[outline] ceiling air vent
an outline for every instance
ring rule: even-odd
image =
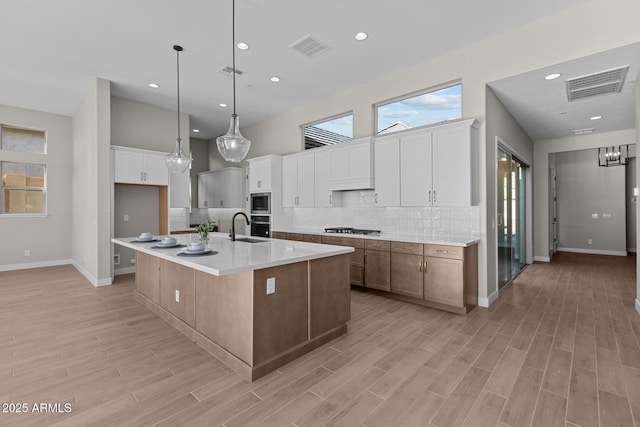
[[[331,49],[326,45],[310,35],[307,35],[302,38],[289,46],[303,55],[309,58],[311,58],[321,54]]]
[[[233,72],[234,70],[232,66],[227,65],[219,70],[217,71],[227,76],[231,77],[233,76]],[[235,71],[235,77],[237,78],[243,75],[245,73],[244,72],[236,68]]]
[[[572,79],[566,80],[567,97],[569,102],[596,96],[621,92],[630,65],[625,66],[596,73]]]

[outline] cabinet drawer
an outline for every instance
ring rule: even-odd
[[[355,248],[353,253],[351,253],[351,265],[355,266],[364,267],[364,249],[356,248]]]
[[[304,237],[303,234],[299,233],[287,233],[287,238],[288,240],[299,241],[303,241]]]
[[[392,241],[390,246],[391,248],[391,252],[398,253],[418,255],[423,255],[423,244],[417,243],[395,242]]]
[[[271,237],[275,239],[287,239],[287,233],[278,231],[274,231],[271,233]]]
[[[317,243],[321,243],[321,236],[318,235],[304,234],[303,239],[306,242]]]
[[[390,249],[390,243],[389,241],[381,240],[365,240],[365,249],[370,250],[389,251]]]
[[[342,246],[347,246],[357,248],[364,248],[364,239],[358,238],[354,238],[334,236],[329,236],[323,235],[321,239],[322,243],[326,244]]]
[[[463,259],[463,248],[455,246],[433,245],[424,245],[424,255],[427,256],[444,258],[455,259]]]

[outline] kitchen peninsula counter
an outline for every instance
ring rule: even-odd
[[[136,282],[135,299],[251,382],[346,332],[346,323],[350,317],[349,257],[354,248],[264,238],[258,243],[233,242],[223,233],[211,233],[208,246],[218,254],[202,256],[178,256],[185,248],[151,248],[160,242],[132,243],[135,238],[112,239],[113,243],[136,250]],[[197,239],[197,235],[175,235],[178,242],[184,244]]]

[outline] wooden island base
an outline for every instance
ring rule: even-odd
[[[345,254],[233,274],[218,276],[140,252],[136,252],[137,269],[135,299],[186,336],[248,380],[253,381],[267,374],[347,332],[346,322],[350,319],[349,255]],[[275,279],[275,292],[267,295],[267,279]]]

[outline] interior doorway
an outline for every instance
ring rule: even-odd
[[[527,194],[526,171],[527,165],[502,146],[498,146],[497,165],[497,213],[498,225],[497,229],[498,237],[498,291],[502,292],[527,265],[527,223],[526,206]]]

